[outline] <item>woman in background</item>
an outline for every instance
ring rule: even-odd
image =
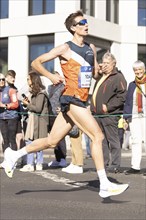
[[[26,97],[22,100],[23,106],[27,107],[28,113],[28,121],[26,130],[25,137],[26,144],[28,144],[34,140],[40,138],[42,138],[47,137],[48,133],[48,127],[49,119],[48,121],[49,106],[49,102],[47,94],[45,90],[45,86],[43,85],[40,77],[36,72],[32,71],[28,74],[27,80],[29,88],[30,95],[28,98]],[[43,151],[38,151],[36,154],[36,159],[35,161],[34,154],[35,153],[31,153],[27,155],[27,164],[20,169],[20,171],[25,172],[30,172],[35,170],[35,166],[36,166],[36,170],[42,170],[43,168]]]

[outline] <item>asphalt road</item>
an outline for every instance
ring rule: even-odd
[[[91,219],[110,220],[132,220],[130,219],[142,220],[146,220],[146,178],[142,174],[136,175],[130,175],[126,176],[124,173],[116,174],[108,174],[109,179],[114,182],[123,183],[129,183],[130,185],[129,189],[125,192],[123,194],[105,199],[100,198],[98,194],[99,190],[99,183],[92,159],[84,159],[84,174],[67,174],[62,172],[61,169],[51,169],[47,167],[47,164],[44,164],[44,170],[30,173],[22,173],[17,168],[12,179],[10,179],[5,175],[4,170],[0,170],[0,220],[51,220],[58,219],[63,220],[67,219],[78,220],[86,219],[93,220]],[[130,165],[130,153],[127,152],[123,152],[122,157],[122,170],[127,169]],[[143,156],[142,161],[142,173],[146,167],[146,156]],[[53,158],[45,156],[45,162],[50,162]],[[68,155],[67,161],[70,162],[70,158]],[[0,161],[2,161],[1,157]]]

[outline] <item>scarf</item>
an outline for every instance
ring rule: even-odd
[[[143,109],[142,96],[143,94],[146,98],[146,73],[145,73],[142,79],[138,79],[137,77],[135,78],[136,88],[136,101],[138,108],[138,113],[142,113],[143,112],[142,109]],[[143,93],[141,86],[141,84],[145,84],[145,90]]]

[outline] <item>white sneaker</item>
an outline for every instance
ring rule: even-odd
[[[19,170],[22,172],[33,172],[34,170],[34,166],[30,164],[26,164],[28,165],[22,166],[24,167]]]
[[[14,151],[10,148],[6,148],[5,152],[4,153],[4,159],[5,163],[4,161],[5,165],[4,166],[5,172],[9,178],[12,178],[15,167],[16,169],[17,160],[16,155],[16,151]]]
[[[71,164],[67,167],[62,169],[63,172],[74,174],[79,174],[83,173],[83,167]]]
[[[43,165],[41,164],[36,164],[36,171],[42,171],[43,169]]]
[[[68,166],[62,169],[63,172],[67,172],[74,167],[74,166],[71,162]]]
[[[48,163],[49,168],[50,167],[58,167],[59,166],[59,162],[55,160]]]
[[[61,161],[59,163],[59,167],[66,167],[67,165],[67,163],[65,159],[61,159]]]
[[[122,193],[128,189],[129,185],[130,184],[118,184],[120,185],[112,183],[111,183],[109,187],[105,189],[102,189],[101,187],[99,194],[102,198],[104,198],[112,196],[118,195]]]

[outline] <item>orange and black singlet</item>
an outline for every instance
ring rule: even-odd
[[[71,58],[65,64],[61,64],[61,66],[63,73],[65,77],[66,83],[64,91],[62,95],[72,96],[77,98],[81,100],[82,101],[86,101],[88,97],[88,94],[92,77],[92,73],[94,62],[94,56],[92,48],[86,43],[85,44],[83,47],[80,47],[73,43],[72,41],[67,42],[71,50]]]

